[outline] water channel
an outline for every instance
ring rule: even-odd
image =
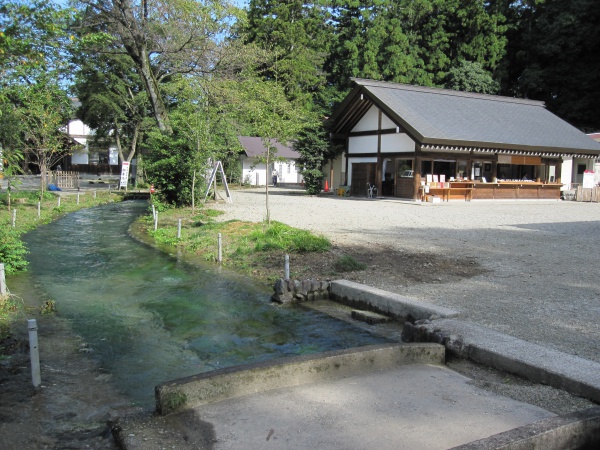
[[[129,201],[78,211],[28,233],[25,238],[29,251],[29,272],[16,278],[19,290],[28,290],[40,300],[55,300],[60,315],[70,321],[74,330],[89,346],[88,357],[95,358],[122,393],[141,406],[152,406],[154,386],[165,381],[225,367],[268,359],[380,343],[381,339],[323,314],[296,307],[274,305],[270,301],[270,291],[247,278],[221,270],[212,264],[192,265],[133,239],[128,233],[131,223],[148,208],[145,202]]]

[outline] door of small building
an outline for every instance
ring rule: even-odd
[[[376,163],[352,163],[352,172],[351,187],[353,196],[367,196],[367,183],[374,185],[376,177]]]

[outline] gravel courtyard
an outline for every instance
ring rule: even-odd
[[[480,275],[456,280],[434,274],[428,277],[428,262],[421,263],[422,279],[419,283],[406,283],[395,278],[393,268],[379,269],[376,259],[357,281],[424,301],[458,310],[461,318],[522,339],[595,361],[600,362],[600,252],[596,246],[600,233],[600,204],[554,201],[453,202],[440,204],[419,204],[393,199],[364,199],[342,198],[331,195],[312,197],[301,195],[301,191],[270,189],[271,219],[328,236],[339,249],[348,246],[370,248],[383,251],[419,253],[447,258],[473,261],[484,269]],[[264,188],[232,191],[233,203],[213,206],[226,212],[221,220],[236,219],[259,222],[266,217]]]

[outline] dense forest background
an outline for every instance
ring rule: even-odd
[[[130,160],[143,152],[145,174],[159,186],[168,203],[185,204],[192,200],[191,180],[217,158],[226,162],[230,177],[236,178],[238,145],[237,134],[261,136],[268,147],[273,138],[294,143],[301,152],[307,179],[319,180],[321,163],[336,154],[336,147],[327,141],[326,118],[351,88],[351,77],[356,77],[542,100],[557,115],[586,132],[600,130],[600,9],[595,0],[315,0],[252,0],[241,5],[222,0],[77,0],[56,4],[46,0],[0,0],[0,141],[5,171],[15,170],[23,159],[38,161],[40,169],[50,165],[55,158],[69,151],[59,130],[73,114],[95,129],[98,146],[109,140],[117,145],[121,161]],[[73,97],[80,99],[80,106],[68,100]]]

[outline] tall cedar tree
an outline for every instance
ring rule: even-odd
[[[349,77],[364,77],[412,84],[442,86],[450,68],[459,66],[462,60],[478,62],[487,70],[493,71],[504,54],[506,41],[503,35],[506,30],[503,16],[487,10],[483,0],[399,0],[359,0],[335,1],[334,16],[336,36],[334,47],[326,65],[331,81],[342,89],[348,88]]]
[[[302,104],[303,108],[310,110],[315,106],[320,107],[326,80],[323,70],[325,58],[328,53],[332,35],[330,23],[329,0],[317,0],[306,2],[298,0],[250,0],[249,4],[247,26],[243,31],[247,43],[252,43],[268,51],[272,58],[268,66],[264,66],[262,74],[266,80],[275,81],[283,86],[289,101]]]
[[[596,131],[600,129],[600,93],[598,81],[600,77],[600,58],[598,54],[600,47],[600,9],[596,0],[547,0],[532,11],[529,36],[524,41],[526,47],[521,49],[522,55],[526,55],[525,68],[514,83],[518,82],[521,94],[526,97],[545,101],[549,109],[574,125],[588,131]]]

